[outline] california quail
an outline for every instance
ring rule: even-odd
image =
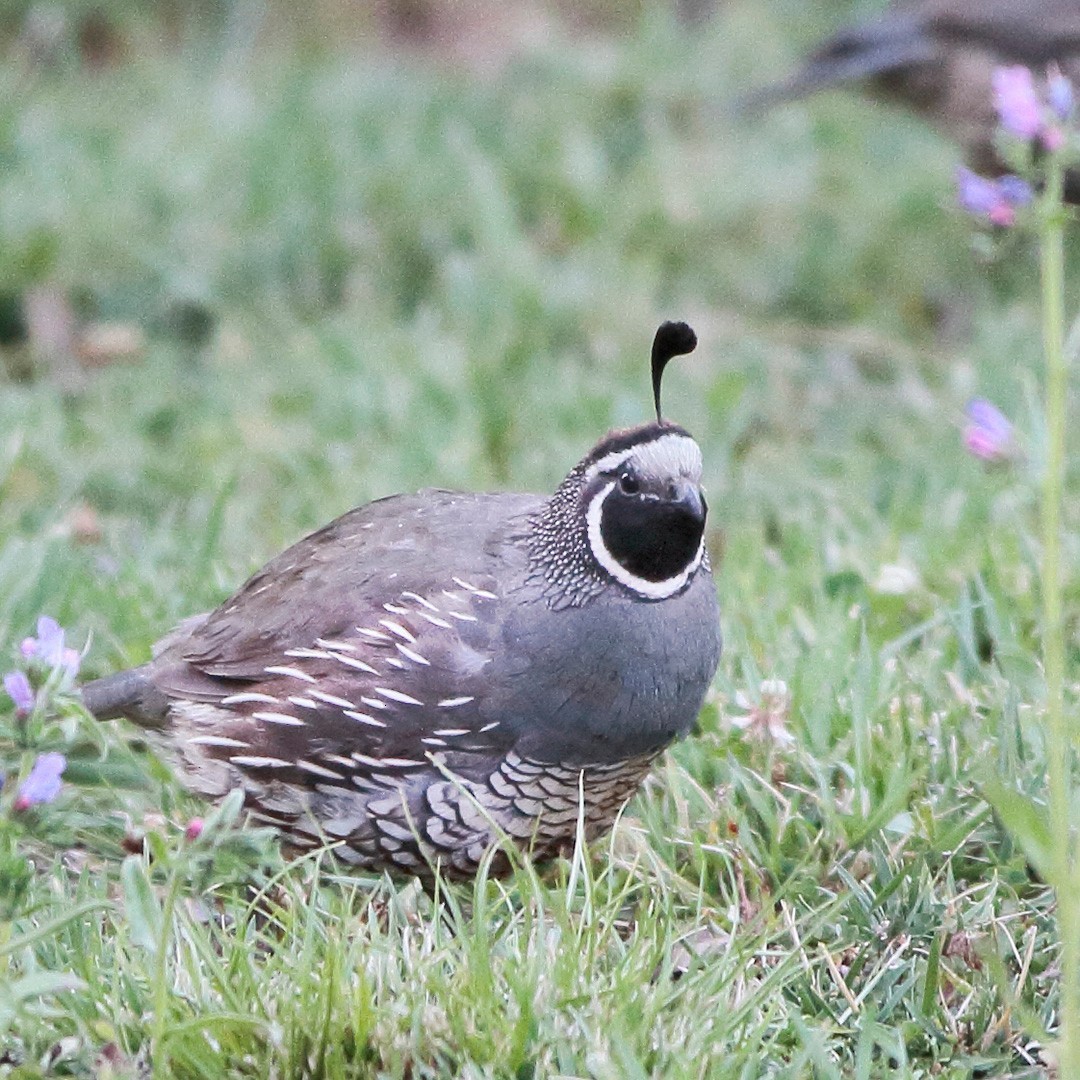
[[[275,825],[300,847],[338,840],[339,858],[361,867],[430,876],[436,863],[451,877],[469,877],[500,836],[541,860],[572,846],[580,818],[589,839],[606,830],[663,748],[690,729],[718,664],[721,646],[717,597],[703,539],[706,516],[700,447],[683,428],[660,418],[660,380],[669,358],[693,350],[697,339],[684,323],[664,323],[656,334],[651,358],[657,421],[606,435],[569,473],[552,496],[424,491],[381,499],[347,513],[276,557],[212,613],[187,620],[159,644],[150,663],[85,685],[84,705],[101,720],[122,716],[165,733],[190,788],[214,798],[242,785],[252,818]],[[499,873],[508,867],[501,848],[492,864]]]
[[[1000,65],[1023,64],[1042,76],[1053,61],[1076,82],[1080,77],[1080,0],[894,0],[878,18],[842,29],[816,49],[796,72],[780,83],[751,95],[745,103],[755,109],[800,97],[837,84],[858,83],[876,97],[902,102],[963,146],[969,164],[978,171],[995,175],[1008,170],[993,145],[997,119],[993,106],[992,73]],[[1070,175],[1067,194],[1073,202],[1080,200],[1080,175]]]

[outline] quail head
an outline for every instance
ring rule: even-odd
[[[1075,81],[1080,77],[1080,0],[894,0],[877,18],[843,28],[820,45],[788,79],[750,95],[745,104],[754,110],[850,82],[885,100],[896,101],[917,112],[962,146],[970,166],[980,171],[997,175],[1010,169],[999,157],[995,143],[997,119],[993,106],[992,75],[997,66],[1023,64],[1041,76],[1053,62]],[[1073,173],[1067,178],[1066,195],[1072,202],[1080,202],[1080,175]]]
[[[569,473],[551,496],[434,491],[384,498],[349,512],[277,556],[213,612],[187,620],[159,644],[150,663],[85,685],[82,700],[99,719],[122,717],[161,731],[190,788],[215,799],[241,786],[252,818],[278,827],[295,846],[334,843],[339,858],[358,867],[431,876],[436,866],[452,878],[472,875],[491,847],[506,839],[536,859],[551,857],[573,845],[580,823],[588,839],[607,829],[663,748],[690,729],[718,664],[721,646],[717,597],[706,551],[701,449],[687,431],[660,417],[660,380],[669,358],[693,350],[697,339],[684,323],[665,323],[657,332],[651,357],[657,421],[606,435]],[[491,854],[496,873],[508,868],[504,847]]]

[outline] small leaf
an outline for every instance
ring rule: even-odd
[[[1045,880],[1053,880],[1053,835],[1045,807],[995,779],[990,779],[983,785],[982,792],[1005,826],[1020,846],[1027,858]]]
[[[120,874],[127,918],[132,939],[135,943],[151,952],[156,952],[162,937],[163,929],[163,919],[161,907],[155,894],[142,860],[139,856],[129,856],[122,864]]]
[[[934,1016],[937,1010],[937,997],[940,975],[940,961],[944,936],[942,932],[934,936],[928,955],[921,1004],[921,1014],[924,1019]]]
[[[0,855],[0,920],[7,922],[14,920],[21,912],[32,878],[32,873],[29,862],[24,855],[12,853]]]
[[[832,599],[840,598],[849,599],[865,592],[866,584],[862,575],[851,569],[832,573],[825,576],[823,586],[826,596]]]
[[[207,835],[216,835],[234,825],[242,812],[245,794],[243,788],[236,788],[227,795],[205,819],[203,833]]]
[[[70,972],[37,971],[10,982],[0,980],[0,1048],[7,1045],[6,1035],[23,1008],[23,1004],[28,1001],[68,991],[85,991],[86,984]]]
[[[39,941],[47,938],[71,922],[79,920],[92,912],[110,907],[110,902],[103,900],[90,900],[77,905],[58,917],[36,926],[31,930],[12,939],[0,947],[0,958],[29,947]]]
[[[143,841],[149,864],[157,867],[168,865],[169,855],[169,848],[165,839],[160,832],[152,829],[144,834]]]
[[[149,786],[146,774],[128,761],[106,760],[74,757],[69,755],[64,779],[78,787],[103,787],[122,790],[146,790]]]
[[[86,989],[86,984],[71,972],[38,971],[16,980],[7,987],[6,992],[10,1000],[18,1002],[62,992]]]

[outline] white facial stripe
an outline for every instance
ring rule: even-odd
[[[638,448],[630,448],[608,454],[594,462],[588,469],[585,476],[586,482],[590,482],[602,474],[614,472],[630,457],[635,454]]]
[[[704,535],[694,557],[686,568],[674,577],[656,582],[650,581],[634,575],[619,563],[606,547],[601,532],[601,519],[603,502],[616,485],[610,481],[591,499],[586,516],[589,542],[592,553],[602,568],[620,583],[639,595],[649,599],[664,599],[680,591],[701,564],[705,550]]]
[[[625,462],[632,458],[644,474],[660,476],[684,476],[699,482],[702,470],[702,457],[700,449],[695,440],[688,436],[671,432],[643,444],[610,453],[590,465],[585,475],[586,486],[601,475],[617,471]]]

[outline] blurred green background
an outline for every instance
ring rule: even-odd
[[[801,49],[857,6],[729,1],[688,20],[670,5],[386,3],[380,4],[97,4],[4,3],[5,60],[0,93],[0,283],[6,376],[0,409],[4,551],[0,628],[12,633],[44,606],[99,637],[92,661],[111,666],[176,616],[206,604],[298,533],[371,496],[426,484],[548,489],[607,425],[634,422],[646,413],[645,351],[660,317],[689,318],[704,347],[670,384],[670,410],[704,441],[722,529],[815,518],[838,480],[856,510],[941,480],[915,477],[928,445],[955,448],[954,426],[965,397],[976,389],[1021,406],[1033,328],[1026,256],[990,273],[972,250],[969,225],[950,209],[954,151],[914,119],[839,92],[748,121],[733,108],[739,95],[784,72]],[[145,578],[149,594],[115,612],[107,600]],[[131,621],[143,603],[151,626]]]

